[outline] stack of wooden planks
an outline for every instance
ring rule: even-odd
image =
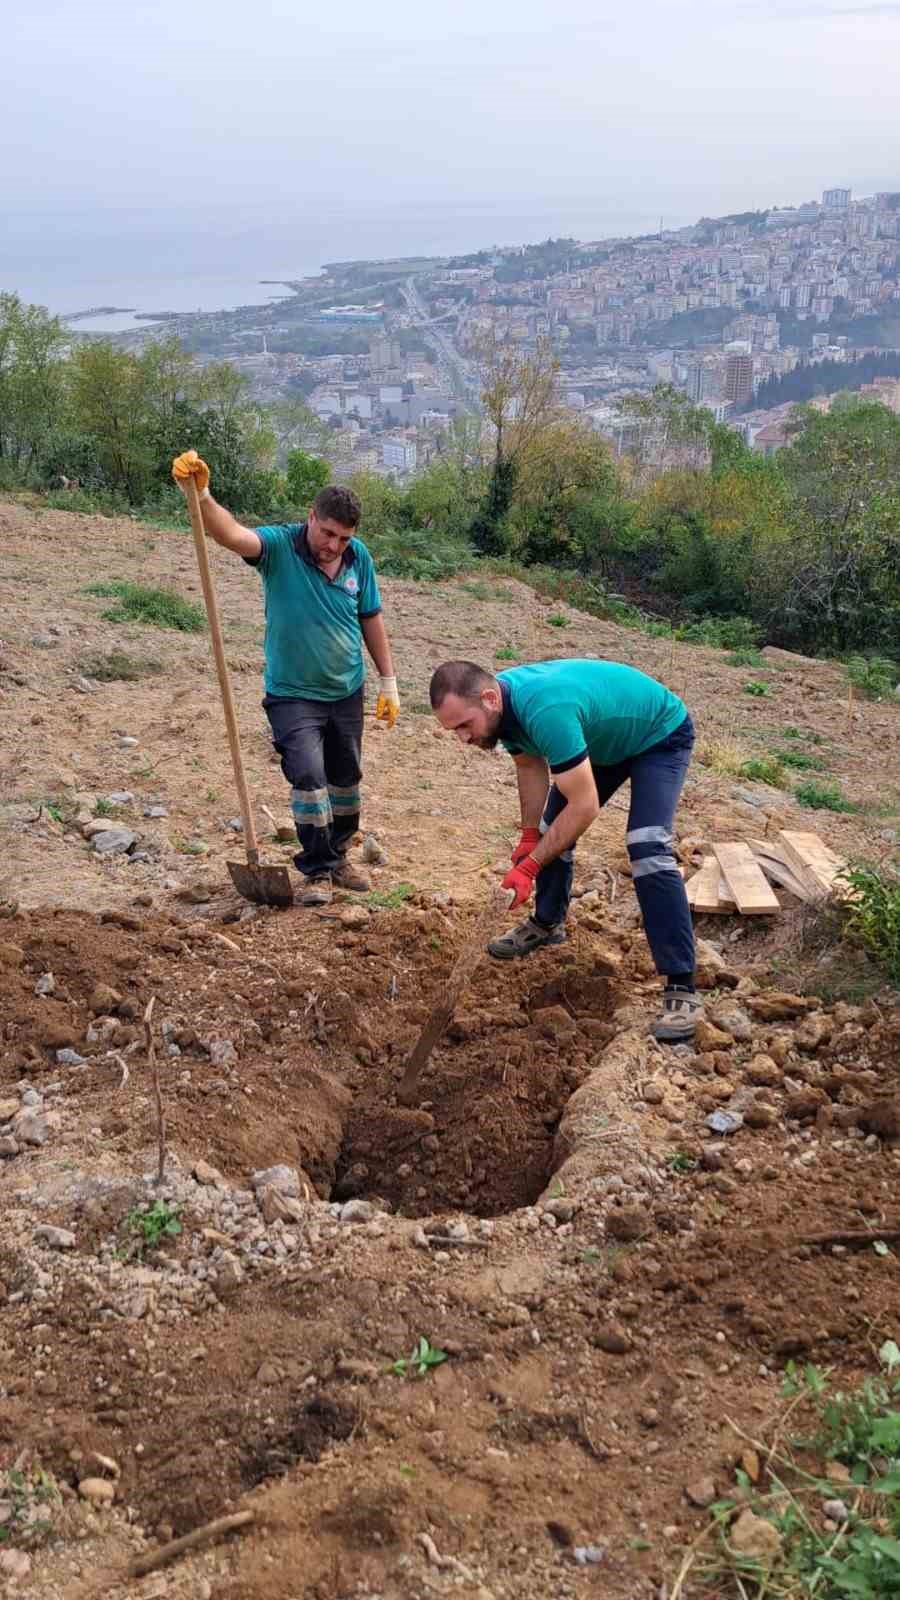
[[[786,889],[800,901],[811,902],[833,895],[845,899],[851,890],[840,876],[846,864],[814,833],[782,829],[775,839],[729,842],[712,845],[712,855],[704,856],[701,867],[686,883],[688,900],[696,914],[774,915],[782,909],[771,884]]]

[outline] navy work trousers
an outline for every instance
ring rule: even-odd
[[[689,715],[672,734],[634,758],[613,766],[592,768],[601,805],[605,804],[625,781],[630,779],[631,795],[626,837],[633,878],[647,938],[658,973],[668,975],[692,973],[696,962],[692,920],[684,885],[672,849],[674,815],[688,766],[694,741],[694,729]],[[536,885],[536,915],[538,922],[548,927],[564,921],[570,900],[574,870],[574,846],[540,870]],[[568,803],[556,784],[550,787],[540,827],[544,833]]]
[[[325,874],[340,865],[360,824],[361,749],[363,729],[364,692],[362,687],[350,697],[335,701],[266,697],[263,702],[272,730],[274,746],[281,758],[282,770],[291,787],[291,806],[301,850],[294,859],[299,871],[309,877]]]

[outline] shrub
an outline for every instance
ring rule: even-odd
[[[79,665],[79,669],[85,676],[102,682],[123,681],[137,681],[142,678],[160,674],[164,669],[162,663],[152,658],[138,658],[121,651],[114,651],[106,655],[102,655],[83,658]]]
[[[855,893],[847,911],[847,926],[883,968],[890,982],[900,988],[900,882],[889,883],[879,868],[857,865],[846,871],[844,876]]]
[[[739,775],[747,779],[764,783],[777,787],[783,786],[785,779],[785,772],[781,761],[778,757],[769,755],[754,757],[742,763],[739,769]]]
[[[839,786],[835,783],[819,782],[812,779],[799,784],[795,792],[795,798],[803,808],[818,810],[823,809],[838,812],[853,812],[855,808],[853,804],[845,800]]]
[[[857,655],[851,658],[847,664],[847,676],[850,683],[866,698],[873,700],[881,700],[887,698],[893,694],[895,684],[900,676],[900,666],[885,657],[866,657]]]

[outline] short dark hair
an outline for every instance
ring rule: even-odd
[[[362,509],[359,499],[349,488],[331,484],[319,491],[313,502],[313,508],[318,518],[332,520],[345,528],[356,529],[361,521]]]
[[[494,683],[493,677],[477,664],[466,660],[455,660],[444,663],[434,671],[430,684],[430,701],[433,709],[437,710],[449,694],[455,694],[467,702],[478,701],[482,689]]]

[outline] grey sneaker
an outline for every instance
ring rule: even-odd
[[[651,1030],[652,1036],[662,1042],[677,1043],[688,1042],[693,1039],[697,1023],[703,1015],[703,1004],[698,994],[676,989],[666,989],[663,996],[663,1009],[652,1025]]]
[[[332,884],[331,875],[327,873],[307,878],[303,888],[298,892],[297,901],[300,905],[309,906],[320,906],[330,904],[332,899]]]
[[[487,947],[488,953],[493,957],[500,960],[510,960],[527,956],[546,946],[566,943],[567,936],[564,924],[560,922],[551,928],[545,928],[530,917],[507,934],[490,941]]]
[[[331,876],[332,884],[336,887],[349,891],[361,893],[368,892],[371,888],[371,881],[366,874],[351,864],[348,860],[344,859],[340,864],[332,869]]]

